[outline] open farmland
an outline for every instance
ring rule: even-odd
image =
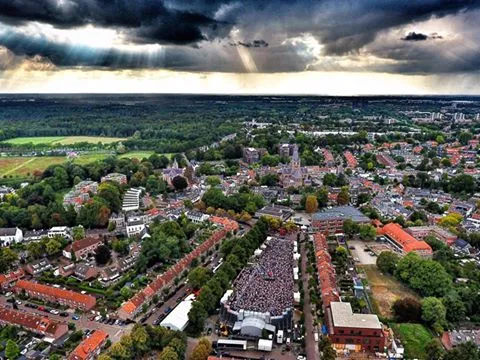
[[[67,157],[61,156],[42,157],[20,156],[16,156],[14,157],[0,157],[0,177],[9,176],[18,177],[16,176],[24,177],[32,174],[36,171],[44,171],[49,165],[61,164],[67,161]],[[109,152],[92,152],[88,153],[83,153],[71,161],[77,164],[82,165],[86,165],[96,161],[102,160],[111,155]],[[121,158],[136,158],[140,160],[147,158],[155,152],[152,151],[135,151],[120,155]],[[171,159],[172,154],[163,154]]]
[[[56,164],[60,164],[66,161],[66,157],[2,157],[0,160],[0,176],[27,176],[37,170],[41,171],[47,168],[48,166]]]
[[[91,143],[95,144],[99,142],[105,144],[126,140],[125,138],[107,137],[85,136],[48,136],[44,137],[21,137],[9,139],[3,142],[13,145],[24,145],[29,144],[38,145],[42,144],[43,145],[70,145],[83,142]]]
[[[376,265],[364,265],[358,267],[365,271],[371,291],[372,299],[380,315],[384,317],[391,317],[391,305],[399,298],[411,297],[419,299],[418,295],[391,276],[383,274],[376,268]]]

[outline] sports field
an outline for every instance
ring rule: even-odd
[[[8,143],[14,145],[21,145],[30,144],[37,145],[41,144],[54,145],[69,145],[82,142],[93,143],[95,144],[99,142],[105,144],[126,140],[125,138],[106,137],[84,136],[48,136],[46,137],[21,137],[9,139],[3,142]]]

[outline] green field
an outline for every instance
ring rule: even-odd
[[[404,346],[405,350],[405,358],[408,359],[426,359],[427,355],[425,351],[425,345],[434,337],[430,331],[421,324],[405,323],[399,324],[391,324],[395,334],[400,337]]]
[[[126,140],[125,138],[104,137],[86,136],[48,136],[46,137],[21,137],[5,140],[4,142],[9,144],[16,145],[21,145],[30,144],[37,145],[41,144],[52,145],[69,145],[82,142],[93,143],[95,144],[99,142],[105,144]]]
[[[136,158],[142,160],[143,158],[147,158],[153,154],[154,152],[155,151],[150,151],[146,150],[148,151],[132,151],[125,154],[119,155],[120,158],[131,158],[129,159]],[[165,154],[160,154],[158,155],[163,155],[171,159],[174,154],[172,153],[163,153]]]
[[[44,171],[49,165],[61,164],[67,161],[67,157],[58,156],[50,157],[24,157],[17,156],[13,157],[0,157],[0,177],[18,177],[16,176],[24,177],[32,174],[36,171]],[[93,152],[89,153],[81,154],[76,158],[72,160],[75,163],[81,165],[86,165],[95,161],[102,160],[111,155],[112,154],[104,152],[104,153]],[[136,158],[140,160],[147,158],[155,152],[152,151],[135,151],[120,155],[121,158]],[[163,154],[170,158],[174,154]]]

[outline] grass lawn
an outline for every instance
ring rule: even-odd
[[[364,265],[358,267],[364,270],[370,287],[372,296],[371,296],[380,316],[389,318],[392,314],[391,309],[392,304],[399,298],[412,297],[420,300],[419,296],[416,293],[409,289],[392,276],[383,274],[377,269],[376,265]]]
[[[81,142],[96,143],[100,142],[106,144],[121,141],[126,139],[124,138],[105,137],[85,136],[48,136],[46,137],[22,137],[5,140],[4,142],[14,145],[22,145],[32,143],[33,145],[44,144],[58,145],[59,144],[69,145]]]
[[[118,156],[121,158],[131,158],[129,159],[136,158],[142,160],[143,158],[147,158],[153,154],[155,152],[153,151],[132,151]],[[166,154],[167,156],[170,154]]]
[[[400,338],[405,349],[405,358],[408,359],[426,359],[427,355],[425,352],[425,345],[434,337],[432,333],[426,328],[422,324],[404,323],[398,324],[391,324],[394,331]]]

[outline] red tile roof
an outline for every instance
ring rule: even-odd
[[[424,241],[420,241],[416,239],[411,235],[405,231],[403,229],[399,224],[395,223],[390,223],[381,228],[378,229],[379,232],[386,235],[396,242],[400,246],[402,247],[405,252],[419,251],[432,252],[431,247]]]
[[[89,247],[98,243],[101,243],[103,240],[99,237],[86,237],[86,238],[76,241],[71,244],[68,245],[65,249],[65,251],[69,252],[74,251],[72,252],[76,252]]]
[[[38,315],[32,313],[28,313],[0,306],[0,321],[25,328],[34,332],[44,334],[56,338],[61,336],[68,332],[68,328],[67,324],[58,322],[47,317]]]
[[[228,218],[215,216],[211,216],[208,220],[216,224],[223,226],[226,231],[237,231],[239,228],[239,224],[234,220]]]
[[[11,272],[7,274],[0,274],[0,285],[3,286],[9,284],[22,278],[25,276],[25,271],[21,268],[19,269]]]
[[[355,168],[357,167],[358,163],[354,156],[353,155],[350,151],[346,151],[345,150],[344,155],[348,164],[348,167]]]
[[[119,310],[120,313],[133,314],[147,301],[160,291],[163,287],[171,282],[187,268],[188,268],[193,260],[200,257],[204,253],[221,241],[225,236],[227,232],[225,229],[214,232],[207,240],[181,259],[174,265],[170,267],[167,271],[160,275],[147,286],[136,294],[128,301],[123,304]]]
[[[96,303],[95,297],[88,295],[81,294],[73,291],[60,289],[42,284],[24,280],[19,280],[16,284],[15,289],[30,291],[42,294],[46,296],[61,299],[83,305],[88,310],[94,307]]]
[[[84,360],[90,358],[91,354],[95,352],[103,346],[108,337],[107,333],[101,330],[96,330],[88,337],[81,342],[68,357],[68,360]]]
[[[314,239],[314,246],[316,254],[316,259],[318,274],[318,278],[321,290],[322,300],[324,309],[330,306],[330,303],[340,299],[336,284],[336,279],[335,270],[331,262],[331,257],[328,251],[328,244],[325,235],[321,233],[316,233],[313,235]]]

